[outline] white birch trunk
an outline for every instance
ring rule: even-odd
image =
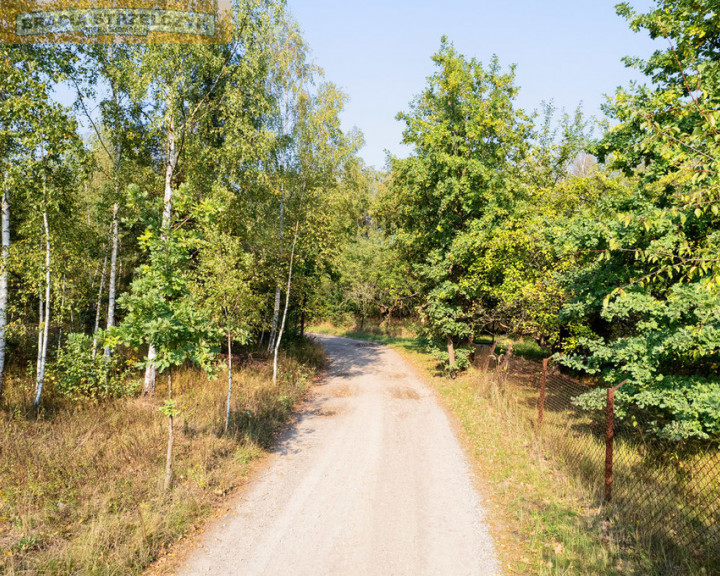
[[[281,299],[281,288],[279,280],[276,286],[274,306],[273,317],[269,340],[268,347],[268,352],[272,351],[275,345],[275,340],[277,333],[279,318]],[[279,236],[281,256],[283,252],[282,245],[284,237],[284,221],[285,199],[284,187],[281,193],[280,208],[279,231]]]
[[[298,226],[296,226],[295,236],[293,240],[287,285],[286,296],[286,301],[282,319],[282,321],[275,345],[274,353],[273,374],[273,384],[276,385],[277,379],[278,353],[286,321],[287,313],[289,305],[291,284],[294,258],[294,254],[297,237]]]
[[[39,377],[40,371],[40,367],[42,354],[43,338],[43,329],[42,331],[44,312],[43,297],[41,292],[39,299],[39,305],[38,328],[38,346],[37,350],[36,371],[36,382]]]
[[[115,324],[114,311],[115,313],[116,287],[117,263],[118,247],[119,225],[119,218],[118,214],[119,208],[119,204],[115,203],[113,209],[112,242],[110,273],[109,283],[108,287],[109,293],[109,297],[107,321],[107,329],[112,328]],[[110,348],[105,346],[105,357],[108,361],[110,357]]]
[[[10,206],[7,191],[4,189],[2,199],[1,230],[2,246],[1,244],[0,279],[0,397],[2,396],[4,377],[5,354],[6,342],[7,308],[8,292],[8,259],[10,243]]]
[[[148,351],[147,361],[145,373],[144,382],[142,393],[145,396],[153,394],[155,390],[156,372],[156,368],[154,362],[157,355],[155,347],[150,344]]]
[[[168,132],[168,149],[166,165],[165,186],[163,210],[161,227],[163,232],[165,233],[164,237],[167,241],[167,232],[170,227],[172,210],[173,196],[173,182],[174,172],[177,161],[177,155],[175,125],[174,121],[171,117]]]
[[[58,320],[59,326],[58,338],[57,347],[57,353],[59,354],[61,349],[62,333],[62,329],[63,315],[65,307],[66,285],[66,280],[64,276],[63,277],[61,292],[61,299],[59,309],[59,316]]]
[[[97,333],[99,329],[101,310],[101,304],[104,287],[105,277],[107,265],[107,252],[106,254],[103,263],[100,281],[100,284],[96,309],[96,315],[93,334],[93,348],[92,357],[95,358],[97,350]]]
[[[177,156],[175,126],[174,120],[171,113],[168,126],[167,143],[168,147],[166,163],[165,186],[163,210],[161,226],[162,240],[167,241],[171,222],[173,195],[173,189],[172,185]],[[143,390],[143,395],[148,395],[153,393],[155,389],[156,369],[154,361],[157,355],[157,351],[151,343],[148,350],[147,362]]]
[[[45,366],[47,355],[47,350],[49,331],[50,316],[51,276],[51,261],[50,238],[49,228],[47,216],[47,211],[43,211],[43,219],[46,242],[46,259],[45,266],[46,270],[45,287],[45,314],[42,341],[42,349],[38,369],[35,400],[33,404],[36,411],[39,406],[44,383]]]
[[[269,336],[268,348],[268,352],[272,351],[274,348],[276,334],[279,321],[280,310],[281,296],[281,288],[279,282],[278,282],[275,293],[274,304],[274,308],[271,328]]]
[[[224,429],[226,435],[228,431],[231,406],[232,382],[232,339],[230,334],[227,335],[228,347],[228,384],[227,401],[226,410],[225,427]]]

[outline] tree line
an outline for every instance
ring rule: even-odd
[[[713,6],[686,0],[660,0],[645,14],[622,3],[616,8],[634,30],[666,42],[646,60],[627,58],[648,80],[619,90],[604,107],[607,121],[598,125],[577,112],[559,114],[550,103],[533,115],[518,108],[514,68],[463,56],[444,37],[425,88],[399,116],[409,157],[389,157],[386,174],[375,174],[358,157],[363,135],[342,130],[339,119],[346,97],[312,63],[302,35],[281,1],[246,0],[233,6],[230,44],[202,46],[2,46],[0,50],[0,182],[2,198],[0,296],[0,383],[11,365],[33,382],[32,401],[40,409],[48,373],[55,392],[77,399],[153,392],[157,373],[188,362],[213,370],[219,350],[226,350],[230,374],[233,346],[253,345],[276,356],[286,331],[302,332],[308,320],[355,314],[359,319],[417,315],[426,340],[450,372],[465,368],[479,336],[504,334],[534,339],[570,370],[591,376],[604,385],[626,383],[617,396],[620,410],[650,412],[658,436],[676,441],[720,437],[718,207],[719,25]],[[58,87],[73,94],[73,107],[60,106],[52,96]],[[578,401],[587,409],[600,404],[601,388]]]
[[[645,75],[648,81],[620,89],[603,108],[608,120],[597,126],[580,112],[558,115],[550,103],[533,115],[518,108],[514,68],[504,69],[496,57],[487,64],[462,56],[446,38],[433,58],[435,69],[425,88],[398,117],[404,124],[403,142],[413,150],[408,158],[390,157],[388,176],[373,205],[375,225],[384,236],[365,235],[346,251],[340,284],[352,309],[364,316],[369,305],[377,312],[410,301],[417,310],[424,337],[450,372],[466,367],[479,336],[504,334],[535,339],[569,370],[591,376],[601,387],[577,401],[582,408],[600,408],[606,387],[628,382],[618,391],[618,405],[625,418],[643,410],[658,436],[675,441],[720,438],[720,266],[720,190],[718,178],[720,102],[720,20],[711,4],[680,0],[658,0],[648,13],[638,13],[625,3],[616,7],[632,28],[665,42],[646,60],[628,58],[625,63]]]
[[[218,352],[226,350],[230,385],[233,345],[256,345],[276,355],[287,329],[301,330],[309,311],[309,297],[365,216],[369,187],[377,176],[356,156],[363,139],[359,130],[343,131],[339,118],[347,98],[312,62],[298,26],[281,0],[248,0],[233,4],[229,45],[33,45],[0,47],[0,180],[2,199],[2,267],[0,273],[0,395],[10,379],[34,384],[31,394],[36,411],[42,409],[50,377],[53,393],[77,399],[153,393],[158,372],[192,363],[213,372]],[[72,105],[59,104],[55,92],[71,93]]]

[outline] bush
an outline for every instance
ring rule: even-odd
[[[57,378],[56,391],[60,394],[74,399],[118,397],[129,394],[136,389],[136,384],[128,382],[128,370],[119,354],[113,354],[106,360],[102,347],[102,338],[98,339],[98,350],[93,358],[92,338],[84,334],[73,333],[68,335],[67,341],[60,351],[54,367],[54,371]]]
[[[447,347],[440,342],[430,341],[428,348],[432,355],[438,360],[440,367],[448,372],[456,372],[463,371],[471,365],[471,359],[474,352],[474,348],[457,346],[455,349],[455,362],[450,365]]]

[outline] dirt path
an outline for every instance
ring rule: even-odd
[[[429,390],[396,353],[385,347],[336,337],[316,336],[325,346],[331,361],[326,380],[318,387],[296,424],[284,435],[262,476],[253,482],[234,508],[204,535],[201,546],[178,572],[178,576],[203,575],[291,576],[354,575],[444,575],[451,576],[500,574],[495,552],[465,458],[444,413]]]

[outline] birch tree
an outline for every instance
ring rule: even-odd
[[[26,197],[43,198],[40,205],[35,204],[42,216],[42,223],[36,221],[35,234],[39,233],[44,239],[43,295],[39,298],[44,301],[44,317],[39,318],[39,349],[34,406],[39,407],[44,378],[44,369],[47,353],[47,336],[50,313],[50,239],[49,208],[59,202],[58,189],[53,180],[48,187],[49,171],[58,178],[61,187],[68,184],[67,173],[82,153],[82,147],[77,134],[76,124],[69,111],[51,100],[49,90],[51,83],[60,79],[72,62],[71,56],[66,51],[25,47],[14,47],[2,46],[0,50],[0,68],[6,80],[0,88],[0,165],[2,200],[2,270],[0,274],[0,374],[0,391],[4,373],[8,298],[7,287],[7,273],[10,250],[10,183],[16,184],[16,192]],[[20,174],[26,176],[21,181]]]
[[[286,291],[286,300],[279,332],[278,333],[274,348],[273,373],[273,384],[277,384],[278,354],[286,322],[288,309],[290,304],[290,294],[292,283],[293,268],[299,224],[297,224],[295,230],[291,250]]]
[[[292,173],[297,170],[297,144],[295,132],[302,99],[306,93],[310,82],[317,71],[307,60],[307,47],[300,33],[297,23],[289,19],[281,24],[277,39],[273,47],[273,66],[271,70],[270,81],[274,89],[273,96],[276,106],[273,124],[276,140],[273,154],[274,158],[274,170],[275,194],[278,198],[277,217],[277,234],[276,243],[279,263],[283,261],[285,252],[285,224],[287,203],[292,201],[296,193]],[[272,316],[268,346],[268,353],[275,348],[281,305],[281,278],[276,275]]]
[[[252,255],[243,251],[239,239],[223,228],[222,224],[226,223],[220,214],[215,214],[205,222],[196,289],[200,301],[210,315],[217,330],[224,335],[227,347],[227,394],[225,408],[224,433],[228,432],[231,414],[233,383],[233,344],[246,345],[251,341],[253,330],[260,322],[260,297],[253,287],[255,262]]]
[[[11,187],[18,184],[17,176],[32,163],[32,155],[37,144],[33,136],[34,130],[39,127],[38,119],[49,105],[48,93],[43,80],[47,78],[47,70],[43,67],[34,65],[39,51],[27,47],[17,48],[4,45],[0,47],[0,76],[4,80],[0,84],[0,179],[0,192],[2,196],[2,211],[0,236],[2,237],[2,267],[0,271],[0,397],[2,393],[5,367],[6,332],[8,301],[8,268],[9,264]]]

